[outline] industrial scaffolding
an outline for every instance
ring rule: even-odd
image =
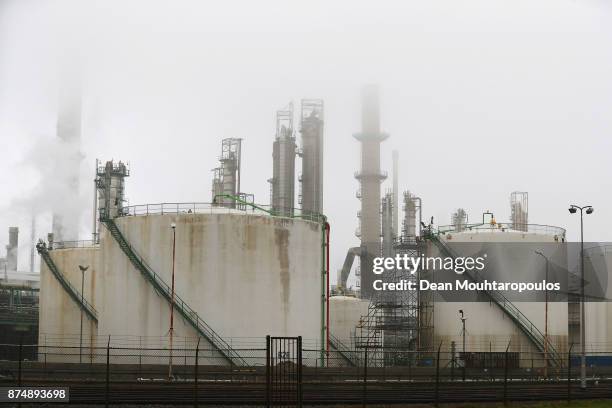
[[[512,229],[520,231],[527,231],[528,221],[528,192],[516,192],[512,192],[510,199],[511,213]]]
[[[416,290],[398,290],[396,291],[377,291],[371,298],[367,314],[361,318],[357,326],[354,342],[356,349],[367,350],[368,366],[389,366],[416,365],[420,356],[419,352],[426,352],[432,350],[433,328],[433,304],[431,296]],[[395,239],[391,253],[384,255],[385,250],[383,245],[383,256],[407,255],[409,257],[418,257],[425,251],[424,242],[416,232],[416,213],[421,211],[421,199],[407,192],[404,195],[404,218],[401,236]],[[418,280],[427,272],[420,270],[395,269],[386,271],[378,277],[385,283],[410,282],[418,289]],[[384,245],[385,227],[391,230],[394,209],[392,203],[393,195],[389,193],[382,199],[383,229],[383,243]]]
[[[214,205],[232,208],[236,208],[236,201],[225,196],[238,196],[240,192],[241,153],[241,143],[242,139],[238,138],[227,138],[222,140],[222,152],[219,158],[220,166],[213,169],[212,196],[212,201]]]

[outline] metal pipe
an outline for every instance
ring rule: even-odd
[[[329,366],[330,340],[330,307],[329,309],[330,301],[330,273],[329,264],[330,242],[330,224],[327,222],[325,222],[326,238],[326,301],[326,361],[326,365]]]
[[[172,222],[171,226],[173,233],[172,263],[172,273],[171,292],[171,296],[170,327],[169,334],[170,338],[169,357],[169,369],[168,378],[170,381],[173,377],[172,372],[173,345],[173,328],[175,296],[175,261],[176,239],[176,224]]]

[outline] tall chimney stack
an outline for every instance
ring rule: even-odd
[[[361,170],[355,176],[361,185],[361,210],[360,214],[361,220],[360,232],[362,253],[360,257],[361,271],[361,297],[370,298],[373,292],[372,284],[375,276],[372,271],[374,258],[380,256],[381,246],[381,220],[380,211],[381,195],[380,190],[381,182],[388,176],[381,171],[380,164],[380,145],[389,135],[380,132],[380,118],[379,95],[378,87],[373,85],[364,87],[362,95],[362,132],[353,135],[361,144]]]

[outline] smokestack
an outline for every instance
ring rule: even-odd
[[[360,229],[362,250],[360,258],[361,268],[361,297],[370,298],[373,292],[372,284],[375,278],[373,271],[373,258],[380,256],[381,246],[381,228],[380,205],[381,201],[380,184],[388,176],[382,173],[380,167],[380,145],[389,135],[380,132],[380,114],[378,86],[365,86],[362,95],[362,132],[353,135],[361,144],[361,170],[355,176],[361,185],[361,225]]]
[[[78,240],[78,231],[80,212],[74,208],[79,192],[79,178],[81,154],[80,150],[81,128],[81,92],[79,80],[74,80],[74,75],[60,83],[60,93],[58,103],[57,136],[65,153],[62,157],[58,157],[57,167],[54,176],[60,178],[59,183],[67,188],[63,193],[69,201],[58,208],[53,208],[52,230],[56,241],[65,241]]]
[[[6,247],[7,252],[7,256],[6,260],[7,264],[7,270],[17,270],[18,256],[18,239],[19,231],[18,227],[9,227],[9,243]]]

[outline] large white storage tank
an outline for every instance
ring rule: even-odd
[[[324,314],[323,227],[322,223],[296,218],[274,217],[262,212],[234,210],[226,208],[193,206],[194,210],[160,211],[160,207],[151,206],[151,211],[115,218],[114,222],[133,250],[161,280],[170,285],[172,277],[174,231],[176,235],[175,266],[175,292],[199,318],[236,349],[249,342],[265,342],[265,336],[302,336],[305,343],[320,347],[324,332]],[[92,248],[88,254],[95,260],[95,271],[88,275],[86,300],[91,301],[98,313],[97,337],[129,337],[142,339],[138,346],[159,347],[160,339],[168,336],[170,321],[170,304],[132,262],[107,228],[101,227],[99,248]],[[59,290],[47,267],[42,265],[41,310],[48,310],[47,317],[70,310],[64,317],[41,319],[40,332],[58,337],[78,334],[79,310],[64,290]],[[52,258],[68,276],[72,284],[80,288],[79,263],[85,262],[79,254],[82,249],[51,250]],[[196,339],[198,332],[175,310],[174,319],[174,337]],[[207,347],[203,339],[202,348]]]
[[[462,310],[466,319],[466,330],[465,339],[467,352],[497,352],[504,351],[510,342],[510,352],[533,353],[533,357],[541,353],[513,320],[498,306],[493,302],[441,302],[439,296],[435,296],[434,313],[434,345],[442,342],[444,349],[449,349],[451,342],[455,342],[457,352],[462,352],[463,335],[461,317],[459,311]],[[465,242],[478,243],[562,243],[565,239],[565,230],[558,227],[531,224],[521,226],[521,230],[513,229],[511,224],[502,224],[493,222],[455,229],[451,227],[441,227],[440,239],[448,244]],[[548,302],[548,332],[549,340],[559,354],[567,351],[568,325],[567,302]],[[545,302],[513,302],[522,314],[544,334]],[[494,260],[498,268],[502,268],[503,273],[511,273],[522,266],[533,270],[534,265],[518,265],[516,258],[508,259],[503,251],[499,251],[494,257],[488,257],[487,262]],[[540,366],[542,362],[533,363],[527,359],[521,359],[520,366]],[[429,256],[437,256],[439,252],[433,243],[429,243]],[[568,258],[561,253],[560,259]]]

